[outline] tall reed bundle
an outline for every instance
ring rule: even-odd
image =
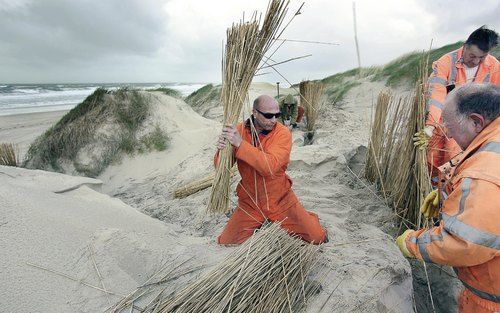
[[[305,308],[308,299],[320,286],[309,281],[308,277],[317,261],[319,253],[318,246],[308,244],[297,238],[289,236],[278,224],[267,224],[258,231],[214,269],[181,291],[172,298],[162,301],[158,311],[163,313],[170,312],[182,313],[201,312],[297,312]]]
[[[176,189],[173,194],[173,198],[181,199],[189,196],[199,191],[203,190],[212,186],[215,176],[214,172],[202,178],[182,186]],[[233,178],[237,170],[237,166],[233,166],[231,169],[230,177]]]
[[[306,120],[306,127],[308,132],[314,132],[315,130],[317,117],[323,103],[321,99],[323,93],[324,85],[320,83],[316,82],[306,81],[302,81],[299,86],[300,93],[301,97],[300,105],[304,108],[305,112]]]
[[[221,98],[224,111],[223,120],[223,125],[235,125],[240,115],[247,93],[250,84],[264,55],[275,40],[273,39],[280,27],[287,11],[288,1],[282,0],[271,0],[269,4],[261,29],[259,29],[260,20],[255,12],[250,22],[243,21],[227,29],[227,42],[225,48],[225,55],[223,59],[223,76]],[[232,147],[229,143],[225,148],[219,152],[218,164],[215,175],[212,192],[209,200],[207,210],[213,213],[224,213],[229,211],[230,169],[234,163]]]
[[[1,143],[0,146],[0,165],[11,166],[18,166],[19,162],[19,161],[16,154],[16,147],[11,143]]]
[[[427,67],[427,61],[423,59],[420,66],[420,76],[411,95],[407,96],[397,96],[386,90],[381,92],[378,97],[374,118],[372,125],[365,171],[365,177],[370,181],[376,184],[389,204],[393,206],[397,215],[406,227],[415,227],[421,224],[419,208],[425,196],[431,189],[429,173],[427,169],[426,152],[415,148],[413,144],[413,135],[424,128],[425,116],[425,90]]]

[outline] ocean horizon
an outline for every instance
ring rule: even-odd
[[[12,84],[0,83],[0,116],[33,113],[67,110],[71,109],[80,103],[88,96],[100,87],[112,90],[125,87],[144,90],[147,89],[154,89],[162,87],[166,87],[174,89],[180,92],[184,97],[204,86],[205,83],[175,83],[70,83],[66,84],[62,83],[46,84]]]

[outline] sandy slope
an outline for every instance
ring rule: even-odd
[[[209,191],[203,191],[184,199],[172,199],[171,193],[176,187],[212,172],[212,158],[220,124],[200,117],[181,101],[165,96],[158,96],[156,119],[167,125],[172,144],[166,151],[128,158],[110,167],[96,180],[22,169],[0,168],[0,198],[2,209],[0,223],[1,249],[9,258],[0,269],[2,280],[8,282],[0,287],[0,299],[7,299],[7,309],[22,306],[21,312],[27,312],[38,306],[41,311],[61,312],[68,311],[94,312],[108,307],[107,299],[102,293],[43,271],[25,266],[26,261],[49,267],[99,285],[87,247],[90,242],[94,243],[99,266],[107,286],[119,293],[127,293],[145,281],[163,259],[174,260],[194,256],[196,263],[212,264],[221,260],[232,248],[220,247],[214,242],[228,218],[224,216],[208,217],[204,214]],[[288,173],[294,181],[294,189],[306,208],[317,212],[330,234],[330,242],[323,246],[320,265],[330,270],[322,280],[323,290],[309,305],[308,312],[316,312],[328,300],[322,312],[412,312],[411,296],[412,292],[410,267],[393,243],[393,239],[381,230],[391,230],[391,211],[352,174],[348,168],[359,169],[359,158],[352,157],[359,145],[366,144],[370,108],[369,95],[383,88],[381,84],[368,84],[350,93],[343,107],[325,109],[318,122],[320,128],[315,145],[301,146],[302,131],[293,131],[295,141]],[[274,95],[275,87],[270,84],[258,84],[251,92],[251,97],[263,93]],[[91,189],[85,185],[65,193],[53,193],[85,183],[99,185],[101,181],[105,195]],[[191,275],[172,282],[172,288],[180,288]],[[20,302],[31,295],[32,300],[28,305]]]
[[[319,121],[318,139],[313,146],[301,146],[302,131],[294,131],[295,144],[288,173],[294,181],[294,188],[306,208],[318,212],[323,223],[332,235],[332,241],[324,246],[325,265],[332,269],[326,281],[323,293],[316,299],[318,306],[341,280],[343,288],[338,289],[328,302],[331,307],[351,309],[364,302],[363,309],[388,308],[395,307],[399,312],[411,311],[411,282],[409,266],[393,243],[393,239],[378,228],[390,228],[391,212],[381,201],[363,186],[347,168],[349,153],[358,146],[367,142],[371,102],[359,97],[378,93],[384,84],[367,84],[367,89],[354,91],[346,100],[345,106],[341,108],[326,108]],[[141,181],[112,183],[119,188],[107,192],[122,199],[127,203],[152,216],[182,226],[183,234],[189,236],[207,236],[213,240],[221,231],[227,219],[225,216],[207,217],[204,212],[210,190],[203,191],[184,199],[172,199],[171,193],[179,186],[212,172],[213,143],[218,133],[216,128],[212,140],[196,148],[192,147],[191,151],[177,166],[156,175],[150,175]],[[260,84],[250,92],[254,96],[264,93],[275,95],[274,85]],[[129,165],[125,162],[109,170],[116,173],[124,170]],[[354,244],[353,242],[376,238],[376,240]],[[102,176],[103,180],[107,186],[106,177]],[[231,200],[236,203],[234,194]]]

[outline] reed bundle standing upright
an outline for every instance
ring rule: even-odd
[[[16,153],[17,148],[11,143],[0,143],[0,165],[11,166],[16,166],[20,163],[18,157],[16,156],[20,153]]]
[[[425,118],[425,88],[427,72],[427,60],[422,59],[420,69],[420,76],[411,95],[403,96],[394,95],[389,90],[384,90],[379,94],[372,126],[365,171],[365,177],[370,181],[376,184],[386,200],[394,209],[396,215],[405,226],[407,228],[419,227],[422,223],[419,209],[426,195],[431,190],[430,179],[426,159],[426,151],[415,148],[413,142],[413,135],[424,128]]]
[[[239,119],[242,108],[247,98],[248,89],[262,59],[271,46],[286,14],[288,1],[278,0],[271,0],[262,24],[259,29],[260,20],[255,12],[249,22],[241,21],[228,29],[224,57],[222,63],[222,72],[223,76],[221,96],[221,100],[224,111],[223,120],[223,125],[235,125]],[[234,162],[232,145],[228,145],[220,151],[211,195],[208,204],[207,211],[214,213],[223,213],[229,211],[230,170]]]
[[[305,144],[312,143],[316,127],[316,123],[319,112],[323,103],[321,98],[323,93],[324,85],[320,83],[316,82],[306,81],[302,81],[299,86],[300,94],[300,105],[304,108],[305,112],[306,120],[306,127],[307,131],[305,135]]]

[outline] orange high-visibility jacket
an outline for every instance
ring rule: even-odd
[[[237,186],[236,192],[240,199],[251,198],[255,201],[260,209],[268,209],[275,206],[278,200],[282,198],[290,189],[292,184],[291,180],[285,173],[289,163],[292,146],[291,133],[288,128],[277,122],[274,129],[266,135],[259,135],[259,139],[255,138],[253,140],[247,119],[247,123],[238,123],[237,129],[243,139],[239,147],[234,149],[234,153],[240,175],[241,175],[241,181]],[[218,153],[216,153],[214,160],[215,165],[217,166]],[[260,144],[252,145],[252,142],[260,142]]]
[[[457,154],[461,152],[461,148],[457,144],[454,139],[449,139],[446,135],[446,131],[443,127],[441,117],[447,92],[447,86],[453,85],[457,87],[467,83],[466,74],[463,63],[462,55],[463,47],[443,56],[438,60],[434,62],[432,68],[433,70],[429,78],[428,84],[427,95],[428,99],[426,108],[428,113],[426,121],[426,125],[431,125],[436,127],[428,146],[428,152],[427,156],[428,162],[431,166],[431,176],[435,180],[439,174],[438,167],[447,162]],[[478,65],[478,69],[474,79],[467,82],[482,83],[500,84],[500,67],[499,63],[494,56],[488,54],[484,60]]]
[[[430,262],[452,266],[465,287],[478,297],[496,305],[500,300],[500,118],[497,118],[478,135],[460,157],[460,160],[453,169],[451,179],[446,183],[442,198],[444,199],[439,226],[416,231],[407,237],[406,244],[410,252],[420,259]]]
[[[428,97],[427,108],[428,116],[426,121],[426,125],[431,125],[438,126],[441,122],[441,115],[447,93],[446,86],[451,85],[460,86],[467,83],[465,71],[462,58],[463,47],[451,52],[443,56],[432,64],[432,72],[428,81]],[[475,78],[467,82],[481,83],[500,84],[500,65],[497,59],[489,53],[481,64],[480,62]]]
[[[292,181],[285,172],[289,164],[292,145],[292,138],[290,130],[280,123],[277,123],[273,130],[264,135],[260,134],[258,139],[252,137],[249,125],[249,119],[244,123],[239,123],[236,127],[242,138],[241,146],[233,149],[239,172],[241,177],[241,181],[237,186],[236,191],[239,199],[246,199],[251,198],[253,203],[257,204],[259,209],[264,209],[268,210],[275,207],[280,199],[289,191],[292,185]],[[217,168],[218,158],[218,150],[214,157],[214,164]]]

